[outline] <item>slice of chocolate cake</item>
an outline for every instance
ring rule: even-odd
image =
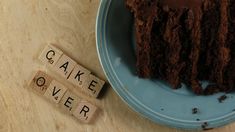
[[[150,53],[151,47],[150,48],[151,38],[151,33],[153,26],[154,19],[156,18],[157,12],[157,1],[152,1],[150,2],[146,0],[138,0],[134,1],[130,0],[128,2],[127,0],[127,5],[131,10],[134,14],[135,19],[136,35],[137,41],[136,39],[137,44],[136,48],[137,58],[137,65],[138,69],[137,71],[139,76],[142,77],[151,77],[152,75],[152,70],[150,61],[151,61]]]
[[[197,94],[212,94],[220,91],[227,92],[235,89],[234,82],[235,84],[235,45],[235,0],[126,0],[126,4],[133,14],[135,23],[137,44],[137,71],[139,76],[144,78],[153,77],[165,80],[174,88],[179,88],[181,83],[184,83],[191,88]],[[201,80],[207,80],[213,83],[203,90],[199,81]]]

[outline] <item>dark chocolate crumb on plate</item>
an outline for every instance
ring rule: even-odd
[[[218,98],[219,103],[221,103],[227,99],[228,97],[225,95],[223,95]]]
[[[213,130],[212,129],[214,128],[204,128],[203,131]]]
[[[208,124],[209,123],[205,122],[201,125],[201,127],[204,131],[214,129],[212,128],[208,128]]]
[[[199,112],[198,108],[193,108],[192,110],[192,114],[197,114]]]

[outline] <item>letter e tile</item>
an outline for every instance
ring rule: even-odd
[[[68,113],[72,114],[74,110],[74,109],[78,104],[78,103],[80,100],[80,98],[69,90],[67,90],[67,91],[64,96],[63,95],[61,102],[60,100],[59,105],[62,110],[67,112]]]
[[[91,74],[90,73],[89,77],[85,83],[86,83],[84,88],[83,89],[85,92],[93,97],[98,97],[99,94],[105,83],[104,81],[95,76]]]

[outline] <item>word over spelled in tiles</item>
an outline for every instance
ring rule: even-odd
[[[82,100],[78,105],[74,111],[73,114],[75,117],[81,121],[88,123],[94,118],[96,113],[97,113],[97,107],[90,103],[84,100]]]
[[[91,119],[93,119],[96,114],[96,112],[98,108],[89,102],[82,99],[62,84],[54,79],[44,72],[40,71],[38,71],[35,75],[31,81],[29,85],[32,89],[40,93],[41,96],[46,97],[47,101],[53,102],[52,104],[59,106],[60,109],[71,115],[72,115],[82,122],[89,123]]]
[[[42,71],[38,71],[31,81],[29,85],[32,89],[36,91],[40,94],[43,95],[46,91],[50,84],[52,80],[52,78],[43,72]]]
[[[62,56],[63,52],[54,46],[52,45],[47,45],[42,52],[39,57],[39,60],[44,63],[50,66],[54,66],[61,56]]]
[[[57,105],[59,102],[60,101],[67,90],[67,88],[62,84],[55,80],[53,80],[48,88],[45,93],[45,94],[43,95],[51,101],[56,103]]]

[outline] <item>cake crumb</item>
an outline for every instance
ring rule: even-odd
[[[199,109],[197,108],[193,108],[192,110],[192,114],[197,114],[199,111]]]
[[[214,128],[208,128],[208,124],[209,123],[205,122],[201,125],[201,127],[204,131],[211,130]]]
[[[223,101],[225,101],[228,97],[225,95],[223,95],[218,98],[219,103],[223,103]]]
[[[214,128],[204,128],[203,131],[213,130],[212,129]]]

